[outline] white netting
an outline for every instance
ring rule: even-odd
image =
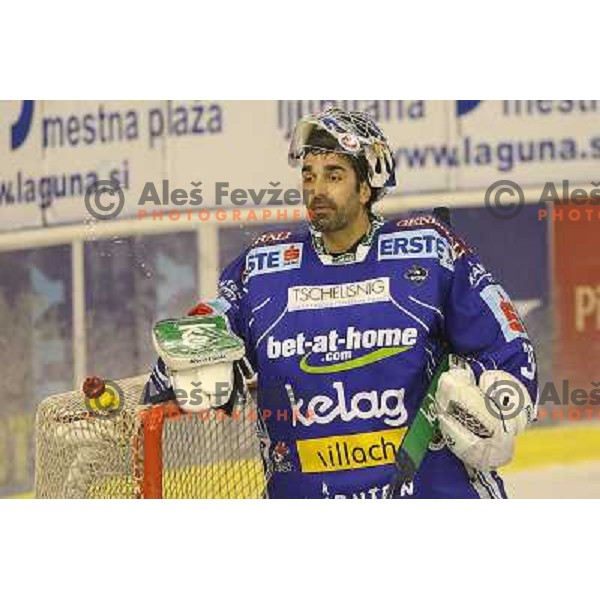
[[[36,422],[36,474],[35,489],[37,498],[130,498],[153,497],[176,498],[259,498],[264,496],[266,484],[256,432],[256,415],[252,403],[238,408],[229,417],[221,411],[207,411],[196,415],[181,413],[175,404],[147,408],[138,404],[146,378],[138,377],[116,382],[123,393],[123,403],[118,413],[108,418],[100,418],[86,406],[84,394],[77,391],[52,396],[43,401],[38,410]]]

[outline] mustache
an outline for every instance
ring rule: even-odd
[[[311,200],[309,204],[309,209],[313,210],[319,208],[327,208],[336,209],[336,204],[332,199],[324,197],[318,197]]]

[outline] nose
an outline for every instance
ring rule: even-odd
[[[317,177],[312,187],[311,193],[314,199],[322,198],[326,198],[328,195],[328,185],[325,179],[321,177]]]

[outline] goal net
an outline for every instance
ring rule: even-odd
[[[256,412],[252,402],[238,407],[229,415],[219,409],[184,414],[174,402],[147,407],[139,404],[146,376],[115,381],[121,393],[119,410],[107,416],[90,410],[90,403],[81,390],[52,396],[40,403],[36,420],[36,461],[35,490],[37,498],[260,498],[265,496],[266,481],[260,456]]]

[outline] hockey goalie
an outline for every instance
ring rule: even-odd
[[[504,498],[506,492],[496,469],[512,460],[515,438],[533,418],[537,387],[535,354],[525,328],[506,292],[480,261],[476,253],[441,220],[428,216],[386,221],[375,213],[374,206],[395,183],[394,158],[383,133],[367,114],[332,109],[300,119],[293,134],[289,154],[290,165],[301,167],[303,186],[309,200],[310,221],[304,229],[263,234],[221,273],[218,299],[199,305],[189,317],[155,328],[155,343],[159,357],[144,390],[144,403],[154,405],[175,401],[188,414],[219,407],[232,415],[238,398],[244,397],[247,380],[257,373],[258,427],[268,498]],[[397,486],[398,454],[409,435],[437,369],[450,355],[450,368],[436,380],[432,407],[433,435],[413,476]],[[211,322],[217,318],[227,322],[219,333]]]

